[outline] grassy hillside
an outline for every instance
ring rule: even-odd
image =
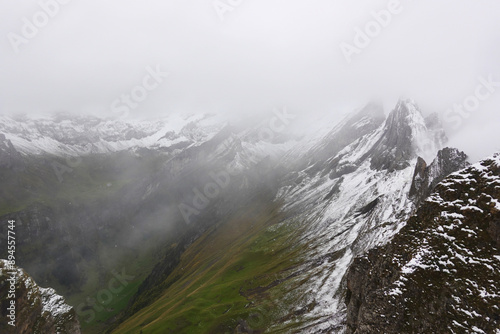
[[[271,173],[255,173],[233,178],[231,184],[196,220],[196,224],[187,225],[169,209],[172,201],[182,197],[182,190],[205,183],[198,176],[208,173],[185,171],[198,166],[180,161],[165,168],[161,156],[135,156],[127,153],[108,156],[88,156],[66,173],[60,181],[52,167],[51,162],[66,163],[63,159],[48,157],[27,161],[25,171],[6,170],[1,176],[5,186],[0,195],[9,200],[2,202],[1,213],[21,217],[28,223],[23,226],[31,233],[29,239],[19,241],[20,255],[24,262],[23,266],[44,286],[54,287],[78,311],[84,334],[104,333],[113,325],[116,333],[221,333],[237,330],[257,332],[290,315],[286,305],[277,306],[275,302],[294,287],[285,287],[300,261],[301,247],[293,238],[297,231],[289,224],[280,224],[286,218],[280,212],[280,205],[272,202],[272,183],[277,178]],[[171,253],[179,253],[179,261],[171,260],[173,272],[162,277],[158,289],[149,290],[135,298],[154,267],[162,262]],[[113,272],[123,270],[132,277],[122,289],[105,302],[97,300],[113,279]],[[124,310],[140,310],[117,328],[116,319],[123,319]],[[252,188],[242,193],[240,187],[247,178]],[[144,199],[143,194],[149,193],[149,183],[161,185]],[[169,170],[181,170],[185,173],[170,178]],[[203,170],[220,170],[201,164]],[[249,193],[258,194],[253,199]]]
[[[292,276],[292,269],[298,265],[301,249],[294,241],[293,236],[294,232],[289,224],[278,224],[286,218],[279,212],[279,205],[258,203],[242,209],[228,221],[212,228],[188,248],[181,258],[181,262],[165,282],[169,288],[151,304],[137,313],[114,330],[113,333],[229,333],[236,331],[259,333],[286,313],[286,306],[274,304],[281,294],[286,293],[283,283]]]

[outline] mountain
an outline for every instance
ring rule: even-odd
[[[0,322],[0,329],[2,333],[23,334],[43,334],[47,333],[80,334],[80,325],[75,310],[65,302],[64,298],[56,293],[52,288],[42,288],[37,285],[34,280],[21,269],[16,266],[10,267],[6,260],[0,260],[0,299],[4,308]],[[15,299],[10,298],[11,291],[14,291]],[[15,319],[7,317],[7,315],[15,314]],[[12,312],[7,309],[12,307]],[[11,304],[13,300],[16,304]],[[8,323],[11,322],[16,326]]]
[[[500,277],[500,153],[451,175],[438,185],[432,195],[425,200],[416,213],[390,243],[372,250],[355,260],[347,275],[348,294],[346,300],[348,306],[347,315],[348,333],[369,333],[380,332],[389,333],[426,332],[445,333],[498,333],[500,326],[500,291],[496,283]]]
[[[85,333],[135,333],[139,332],[186,333],[333,333],[346,331],[348,310],[344,302],[347,289],[346,273],[352,261],[371,249],[385,245],[401,230],[438,183],[451,173],[468,166],[466,154],[446,145],[447,137],[436,114],[425,117],[414,100],[401,99],[386,117],[382,104],[372,102],[348,115],[339,124],[319,124],[312,135],[283,129],[295,118],[285,110],[276,112],[267,120],[234,124],[210,115],[187,118],[171,125],[167,119],[151,122],[110,121],[89,117],[72,117],[0,122],[1,133],[5,133],[5,161],[19,161],[21,168],[14,169],[12,163],[0,166],[0,176],[3,181],[1,218],[18,221],[19,263],[34,277],[61,292],[76,309]],[[105,303],[97,297],[100,290],[115,278],[116,271],[129,278],[121,292]],[[66,157],[79,153],[76,159]]]
[[[443,146],[447,139],[443,129],[432,124],[436,116],[432,115],[427,119],[424,118],[417,104],[412,100],[400,100],[395,108],[390,114],[382,130],[383,134],[378,139],[375,145],[369,150],[364,158],[371,157],[371,167],[375,169],[401,170],[409,166],[408,162],[415,158],[417,154],[423,156],[435,153],[437,149]]]
[[[376,245],[386,243],[400,229],[416,207],[416,203],[409,195],[416,163],[420,155],[436,154],[446,140],[443,130],[425,119],[413,100],[400,100],[385,120],[381,119],[381,107],[371,104],[357,113],[348,117],[335,131],[324,139],[312,152],[321,151],[325,147],[333,147],[339,143],[343,144],[335,149],[316,155],[315,161],[323,159],[324,163],[317,162],[298,171],[293,171],[284,178],[292,181],[280,188],[278,197],[284,203],[284,210],[292,215],[285,224],[293,225],[297,232],[297,240],[303,247],[302,257],[304,265],[296,269],[299,274],[288,284],[294,288],[279,301],[298,309],[308,309],[306,313],[299,316],[292,316],[286,324],[273,324],[272,331],[299,331],[326,332],[340,330],[344,313],[343,296],[345,283],[343,277],[351,260]],[[444,170],[434,174],[432,178],[448,172]],[[466,156],[461,153],[460,158],[465,160]]]

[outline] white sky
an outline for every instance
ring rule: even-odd
[[[340,115],[375,98],[382,99],[389,110],[400,95],[413,98],[428,112],[442,112],[473,94],[479,82],[478,77],[492,76],[500,81],[500,0],[401,0],[402,10],[349,64],[339,48],[342,42],[353,43],[356,27],[363,29],[373,18],[370,12],[387,9],[390,1],[363,0],[243,0],[221,21],[213,6],[213,0],[73,0],[61,7],[58,13],[15,53],[8,37],[9,32],[22,36],[23,17],[33,21],[33,16],[42,9],[38,2],[47,3],[56,0],[3,0],[0,4],[0,69],[0,113],[40,113],[56,111],[88,112],[104,116],[111,114],[111,103],[143,81],[147,66],[163,68],[170,76],[129,114],[136,117],[147,117],[176,112],[223,112],[235,115],[253,113],[260,114],[282,106],[299,113],[327,113]],[[500,148],[500,112],[500,86],[495,90],[452,134],[452,142],[477,159]]]

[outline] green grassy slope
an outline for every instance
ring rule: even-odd
[[[279,205],[269,204],[263,206],[258,204],[241,210],[228,221],[209,230],[185,251],[178,266],[165,282],[169,288],[151,304],[134,315],[115,329],[114,333],[232,333],[236,330],[258,333],[286,314],[286,308],[273,302],[287,291],[284,283],[290,278],[294,268],[299,264],[301,249],[298,243],[294,243],[294,231],[289,224],[278,224],[286,218],[279,212]]]

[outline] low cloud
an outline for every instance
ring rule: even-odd
[[[232,115],[262,113],[284,105],[299,114],[337,114],[339,118],[346,112],[372,99],[382,99],[389,110],[399,96],[413,97],[428,112],[445,112],[474,92],[478,77],[491,75],[500,80],[500,23],[496,14],[500,11],[500,3],[491,0],[472,2],[464,0],[423,1],[346,1],[315,0],[306,2],[295,0],[213,1],[209,0],[169,1],[152,0],[132,1],[23,0],[3,2],[0,17],[0,49],[0,113],[38,113],[68,111],[106,116],[113,115],[112,104],[125,92],[129,92],[142,83],[146,68],[159,66],[170,75],[136,107],[127,113],[128,117],[155,117],[174,112],[222,112]],[[472,134],[483,122],[499,125],[499,92],[488,99],[461,125],[462,141],[478,141]],[[345,45],[350,45],[358,49],[346,62]],[[27,43],[12,43],[14,34]],[[491,137],[498,142],[496,130]],[[459,130],[451,129],[453,136]]]

